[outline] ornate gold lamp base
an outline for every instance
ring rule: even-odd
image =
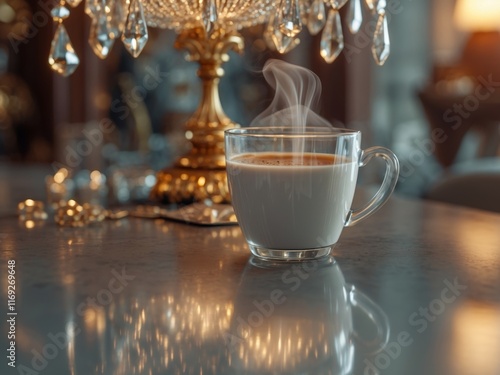
[[[188,49],[190,61],[198,61],[200,65],[198,75],[202,82],[202,97],[199,107],[185,125],[185,136],[192,146],[191,150],[176,161],[173,167],[160,171],[157,175],[157,181],[151,193],[152,199],[165,203],[185,203],[209,199],[216,203],[230,202],[225,166],[224,143],[224,130],[240,126],[228,118],[222,108],[218,92],[219,81],[224,73],[221,65],[229,59],[228,51],[232,49],[238,52],[243,51],[243,39],[237,32],[218,28],[207,34],[204,28],[200,27],[183,31],[178,36],[175,47]]]
[[[186,203],[196,201],[202,201],[206,199],[210,199],[215,203],[225,203],[230,202],[230,198],[227,183],[227,177],[225,169],[219,170],[202,169],[180,168],[173,167],[160,171],[157,175],[157,182],[152,193],[154,198],[164,203]]]

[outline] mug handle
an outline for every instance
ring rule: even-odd
[[[396,185],[399,175],[399,162],[395,154],[390,150],[383,147],[375,146],[362,151],[360,156],[359,167],[362,167],[368,164],[373,157],[378,157],[383,159],[386,164],[386,169],[383,181],[379,189],[366,206],[360,209],[350,210],[345,221],[345,226],[353,226],[379,209],[388,199],[392,193]]]
[[[354,338],[363,345],[364,349],[368,351],[367,355],[373,355],[379,353],[385,348],[389,341],[390,335],[390,327],[388,318],[384,311],[372,300],[363,293],[356,289],[354,285],[348,286],[350,303],[353,308],[359,308],[376,328],[376,337],[372,339],[364,339],[354,328],[353,333]]]

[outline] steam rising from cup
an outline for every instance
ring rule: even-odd
[[[302,130],[307,126],[322,127],[332,127],[332,125],[324,118],[317,114],[322,87],[319,77],[313,72],[305,68],[275,59],[270,59],[266,63],[263,69],[263,75],[269,85],[274,89],[275,93],[274,97],[269,107],[260,114],[251,122],[251,126],[283,126],[296,128],[298,132]]]

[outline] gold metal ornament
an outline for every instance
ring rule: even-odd
[[[78,204],[75,200],[70,200],[62,204],[56,210],[54,219],[59,226],[72,227],[82,227],[88,225],[90,221],[88,211],[84,209],[82,205]]]
[[[224,112],[221,105],[218,89],[219,82],[224,73],[221,65],[229,59],[228,51],[233,50],[239,53],[243,50],[243,39],[237,31],[216,27],[211,33],[207,33],[203,27],[196,27],[179,32],[175,48],[185,48],[188,52],[188,59],[199,63],[198,75],[202,82],[202,97],[198,108],[185,125],[185,136],[192,146],[189,152],[177,159],[173,167],[164,169],[157,174],[157,182],[151,193],[153,199],[166,203],[184,203],[209,199],[216,203],[230,202],[230,197],[227,185],[227,177],[225,169],[224,140],[224,130],[240,126],[228,117]]]
[[[17,208],[19,219],[23,221],[37,221],[46,220],[48,216],[45,210],[43,202],[31,199],[26,199],[25,201],[19,202]]]
[[[108,211],[101,206],[87,203],[81,205],[73,199],[66,202],[62,202],[57,208],[54,219],[59,226],[68,227],[82,227],[101,222],[109,216]]]

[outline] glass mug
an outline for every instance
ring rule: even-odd
[[[295,374],[308,375],[344,375],[362,372],[352,371],[363,365],[362,360],[378,353],[386,347],[390,336],[390,324],[387,316],[381,307],[354,286],[346,282],[338,264],[330,257],[301,262],[292,266],[284,262],[273,262],[252,257],[244,270],[236,297],[229,330],[226,334],[226,341],[229,351],[230,374],[267,375]]]
[[[392,193],[397,182],[399,171],[399,164],[395,155],[388,149],[381,147],[373,147],[361,150],[361,133],[357,131],[324,127],[320,128],[308,127],[299,130],[292,127],[231,128],[225,131],[226,166],[232,202],[239,224],[253,254],[261,258],[277,260],[295,260],[314,259],[328,255],[338,240],[343,228],[357,223],[372,214],[384,204]],[[366,165],[373,157],[382,158],[386,163],[386,172],[380,188],[366,206],[352,211],[351,206],[355,190],[359,167]]]

